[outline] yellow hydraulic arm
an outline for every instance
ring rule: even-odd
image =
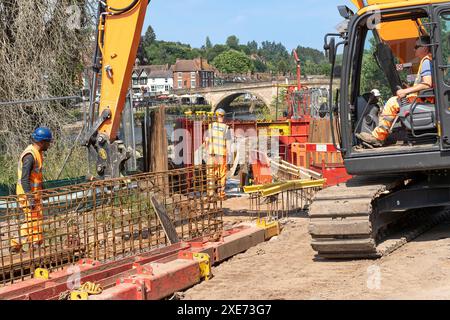
[[[94,74],[91,92],[90,120],[85,132],[84,145],[94,150],[97,154],[97,174],[101,177],[118,177],[123,169],[124,162],[129,158],[129,154],[122,142],[118,138],[118,134],[122,112],[123,111],[140,40],[145,16],[149,0],[106,0],[99,3],[97,47],[94,59]],[[101,80],[100,99],[98,107],[98,116],[96,116],[95,94],[100,76]]]

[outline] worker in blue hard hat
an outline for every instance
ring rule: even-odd
[[[46,127],[39,127],[32,133],[32,144],[27,147],[22,153],[19,159],[18,168],[18,180],[16,189],[19,205],[25,216],[26,222],[20,226],[20,234],[19,239],[13,239],[11,242],[11,252],[18,252],[22,250],[26,251],[31,247],[42,244],[43,240],[43,235],[42,224],[43,220],[41,192],[43,188],[43,176],[42,172],[43,164],[43,152],[47,151],[53,139],[52,133],[50,129]]]
[[[206,139],[208,154],[208,165],[212,166],[213,173],[220,184],[218,190],[219,195],[223,200],[225,197],[225,190],[227,170],[227,143],[231,138],[231,134],[228,125],[224,124],[225,111],[222,109],[217,109],[216,114],[217,120],[209,125],[209,130]]]

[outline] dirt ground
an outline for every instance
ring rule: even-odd
[[[310,246],[310,237],[308,233],[308,218],[305,214],[297,217],[290,217],[284,225],[284,229],[279,236],[248,250],[213,268],[214,278],[190,289],[184,293],[184,299],[207,300],[232,300],[239,299],[252,300],[269,299],[305,300],[312,299],[450,299],[450,221],[438,226],[391,254],[378,260],[328,261],[315,258],[315,253]],[[241,216],[235,211],[228,211],[224,221],[244,221],[247,217]],[[223,206],[235,209],[244,205],[241,199],[233,199]]]

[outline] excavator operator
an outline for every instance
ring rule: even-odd
[[[52,133],[50,129],[46,127],[39,127],[32,133],[32,144],[27,147],[22,153],[19,159],[18,168],[18,180],[16,189],[19,205],[25,216],[25,222],[20,225],[20,234],[19,239],[12,239],[10,251],[16,253],[21,251],[19,250],[27,251],[31,246],[36,247],[43,243],[43,228],[42,224],[43,216],[41,198],[40,192],[43,188],[43,176],[42,172],[43,164],[43,152],[47,151],[52,141]]]
[[[356,135],[356,137],[374,147],[379,147],[383,146],[390,133],[391,126],[400,110],[400,105],[399,100],[406,98],[407,102],[411,105],[417,98],[417,96],[420,91],[432,88],[433,84],[432,76],[433,72],[433,65],[430,47],[431,41],[429,36],[422,36],[416,41],[415,50],[415,56],[420,59],[420,64],[416,78],[413,86],[405,89],[401,89],[397,91],[397,95],[389,99],[384,108],[380,116],[379,124],[371,133],[363,132]],[[420,101],[434,103],[433,101],[424,100],[426,101],[418,100]],[[432,98],[426,98],[432,100]]]

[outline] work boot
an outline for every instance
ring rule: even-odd
[[[357,134],[356,133],[356,137],[366,143],[374,147],[381,147],[383,144],[383,142],[375,138],[372,134],[364,132],[361,133]]]

